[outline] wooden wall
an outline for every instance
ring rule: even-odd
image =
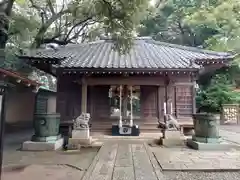
[[[91,108],[90,112],[92,115],[93,121],[100,119],[105,119],[109,118],[110,114],[110,106],[109,99],[108,95],[110,86],[106,85],[101,85],[103,86],[90,86],[91,90],[90,94],[91,98],[89,100],[88,98],[88,103]]]
[[[158,87],[156,86],[140,86],[140,101],[141,115],[143,119],[150,120],[156,120],[158,117]]]
[[[141,77],[141,76],[117,78],[105,77],[96,77],[98,78],[90,77],[86,78],[86,82],[88,85],[88,94],[87,111],[91,114],[93,122],[99,119],[110,119],[110,105],[108,95],[109,85],[115,85],[121,83],[137,85],[140,85],[141,89],[140,100],[141,98],[141,119],[144,119],[148,121],[152,121],[156,122],[158,119],[162,119],[164,110],[163,104],[165,101],[167,99],[171,99],[172,103],[173,113],[178,117],[188,117],[192,116],[194,105],[193,94],[194,96],[192,78],[190,75],[184,74],[186,75],[172,75],[167,77],[161,76],[147,76]],[[61,113],[61,120],[71,120],[81,114],[81,83],[81,77],[78,78],[78,83],[73,83],[74,79],[69,76],[59,76],[58,79],[57,106],[57,111]],[[166,87],[166,78],[168,78],[168,83]],[[168,112],[170,112],[170,105],[168,105]],[[167,92],[167,98],[166,97],[166,90]]]
[[[64,121],[72,120],[74,118],[80,115],[81,113],[81,85],[73,82],[74,81],[67,76],[65,77],[63,76],[59,76],[61,77],[58,77],[57,98],[57,113],[58,111],[61,115],[61,120]]]

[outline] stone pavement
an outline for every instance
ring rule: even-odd
[[[4,172],[3,180],[17,179],[32,180],[32,179],[39,180],[43,177],[47,180],[62,180],[66,179],[71,180],[142,180],[148,179],[153,180],[206,180],[212,180],[216,179],[227,180],[232,180],[239,179],[240,172],[215,172],[223,170],[232,171],[240,170],[240,151],[233,150],[227,152],[217,151],[195,151],[182,146],[178,147],[165,148],[161,147],[151,147],[142,141],[134,139],[109,139],[105,141],[103,146],[99,151],[96,149],[81,149],[80,151],[58,152],[28,152],[16,151],[23,139],[31,137],[27,135],[20,138],[8,137],[5,143],[4,160],[4,166],[14,165],[15,169]],[[232,132],[225,129],[221,129],[221,136],[226,139],[228,138],[232,140],[237,141],[239,133],[233,135]],[[195,172],[199,170],[210,171],[215,171],[213,172]]]
[[[108,143],[106,142],[100,150],[93,163],[90,167],[88,171],[83,179],[86,180],[145,180],[160,180],[163,175],[160,170],[160,168],[156,168],[152,160],[155,160],[151,156],[148,151],[147,145],[140,143],[125,143],[127,142]]]
[[[99,150],[95,148],[87,149],[89,148],[84,148],[79,151],[59,152],[26,152],[21,151],[9,152],[4,151],[4,165],[3,180],[19,179],[20,180],[33,180],[33,176],[35,180],[42,180],[42,177],[47,177],[43,179],[56,180],[64,179],[73,180],[80,180],[85,173],[92,162],[98,151]]]
[[[151,149],[153,153],[160,165],[163,171],[202,171],[220,171],[224,170],[227,171],[240,170],[240,151],[234,151],[236,150],[228,151],[198,151],[190,149],[184,147],[180,148],[170,148],[152,147]]]
[[[235,126],[231,125],[227,125],[223,126],[220,126],[220,128],[219,133],[221,137],[225,140],[235,143],[240,144],[240,126],[238,125]]]
[[[74,168],[70,166],[64,165],[30,165],[28,166],[23,166],[15,169],[8,172],[4,172],[3,175],[2,179],[5,180],[10,180],[14,179],[23,180],[30,180],[34,179],[36,180],[40,179],[49,180],[78,180],[82,177],[83,173],[83,171],[79,171],[79,170]]]

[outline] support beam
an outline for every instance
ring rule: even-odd
[[[82,113],[87,113],[87,85],[84,79],[82,79],[82,92],[81,105],[81,109]]]

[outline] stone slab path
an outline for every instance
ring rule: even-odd
[[[220,128],[219,133],[222,138],[223,139],[227,141],[235,143],[240,145],[240,132],[238,132],[230,131],[229,129],[225,130],[226,129],[221,129]]]
[[[162,174],[160,170],[160,166],[156,165],[154,161],[153,163],[154,158],[149,153],[147,145],[141,143],[137,144],[122,142],[118,143],[105,143],[103,147],[100,150],[97,156],[94,161],[85,175],[84,180],[132,180],[158,180],[162,179]]]
[[[154,147],[156,148],[151,148],[152,151],[157,160],[161,166],[163,171],[202,171],[223,171],[223,170],[227,171],[240,170],[240,151],[234,151],[236,150],[228,151],[199,151],[193,150],[186,148],[168,148]]]

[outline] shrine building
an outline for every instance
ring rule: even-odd
[[[91,114],[91,132],[100,132],[106,134],[110,133],[113,124],[128,122],[132,124],[137,124],[142,132],[154,132],[159,131],[157,128],[158,120],[163,120],[164,114],[173,114],[181,124],[192,122],[192,115],[196,110],[195,100],[196,88],[196,81],[200,73],[209,71],[213,71],[227,65],[234,57],[232,54],[223,52],[215,52],[203,49],[171,44],[156,41],[148,37],[139,37],[134,40],[132,49],[126,54],[121,54],[113,49],[113,41],[110,39],[105,39],[93,42],[60,46],[55,49],[38,49],[29,51],[19,56],[32,66],[47,73],[54,75],[57,79],[57,110],[61,115],[61,122],[70,121],[78,116],[83,112],[87,112]]]

